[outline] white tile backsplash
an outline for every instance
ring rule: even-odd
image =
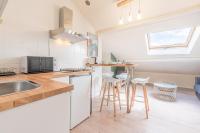
[[[0,69],[3,68],[16,68],[15,72],[18,73],[20,72],[20,59],[18,58],[14,58],[8,59],[9,58],[5,59],[0,59]]]
[[[62,44],[57,44],[56,41],[52,40],[50,42],[50,56],[56,57],[55,58],[56,62],[55,63],[55,70],[60,70],[62,68],[80,68],[85,67],[85,59],[87,56],[87,46],[86,42],[81,42],[77,44],[68,45]]]

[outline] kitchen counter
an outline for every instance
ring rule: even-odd
[[[51,80],[53,78],[55,78],[67,76],[76,76],[89,74],[92,72],[90,71],[81,71],[77,72],[53,72],[49,73],[31,74],[21,74],[13,76],[1,77],[0,78],[0,82],[16,81],[21,80],[29,80],[34,82],[40,84],[40,87],[37,88],[32,90],[10,94],[8,95],[0,96],[0,111],[2,111],[10,109],[36,101],[47,98],[53,96],[73,90],[73,85],[69,84],[66,84]]]

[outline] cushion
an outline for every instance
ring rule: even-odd
[[[122,73],[117,75],[116,76],[117,79],[126,80],[128,78],[128,74],[126,73]]]
[[[150,78],[134,78],[136,79],[132,79],[131,82],[134,84],[140,84],[144,85],[148,83],[149,79]]]
[[[109,73],[103,73],[102,76],[104,78],[109,77],[113,77],[113,73],[111,72]]]

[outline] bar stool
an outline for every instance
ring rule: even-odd
[[[116,100],[118,100],[120,109],[121,110],[120,94],[119,93],[120,84],[120,80],[110,77],[106,77],[108,78],[104,78],[104,81],[105,85],[103,89],[103,94],[101,102],[100,111],[101,113],[103,105],[103,104],[106,99],[107,101],[107,107],[108,105],[108,104],[111,100],[110,96],[111,98],[111,95],[113,98],[112,99],[114,110],[114,117],[116,117]],[[111,93],[111,91],[112,92],[112,96]],[[107,91],[107,96],[106,94]]]
[[[105,86],[105,82],[107,78],[112,78],[113,77],[113,73],[111,72],[112,73],[108,72],[110,73],[103,73],[102,76],[102,84],[99,96],[101,97],[103,91]]]
[[[121,73],[123,74],[116,75],[116,78],[120,80],[121,82],[121,88],[124,88],[125,90],[125,94],[127,94],[127,84],[128,74],[126,73]]]
[[[137,85],[142,86],[143,90],[144,101],[146,114],[146,118],[148,119],[149,105],[147,91],[147,84],[149,81],[149,77],[147,78],[136,78],[131,81],[132,83],[132,91],[131,104],[130,111],[131,109],[134,105],[136,94]]]

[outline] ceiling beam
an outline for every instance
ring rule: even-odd
[[[118,25],[118,24],[114,26],[99,30],[96,32],[97,34],[105,32],[109,32],[110,31],[124,29],[132,27],[136,27],[141,25],[144,24],[153,23],[151,22],[156,22],[168,19],[174,17],[184,14],[194,12],[200,11],[200,4],[199,4],[189,7],[181,9],[174,11],[159,15],[151,17],[146,18],[139,20],[133,21],[133,22],[122,25]]]
[[[117,0],[117,7],[120,7],[125,6],[131,3],[133,0]]]

